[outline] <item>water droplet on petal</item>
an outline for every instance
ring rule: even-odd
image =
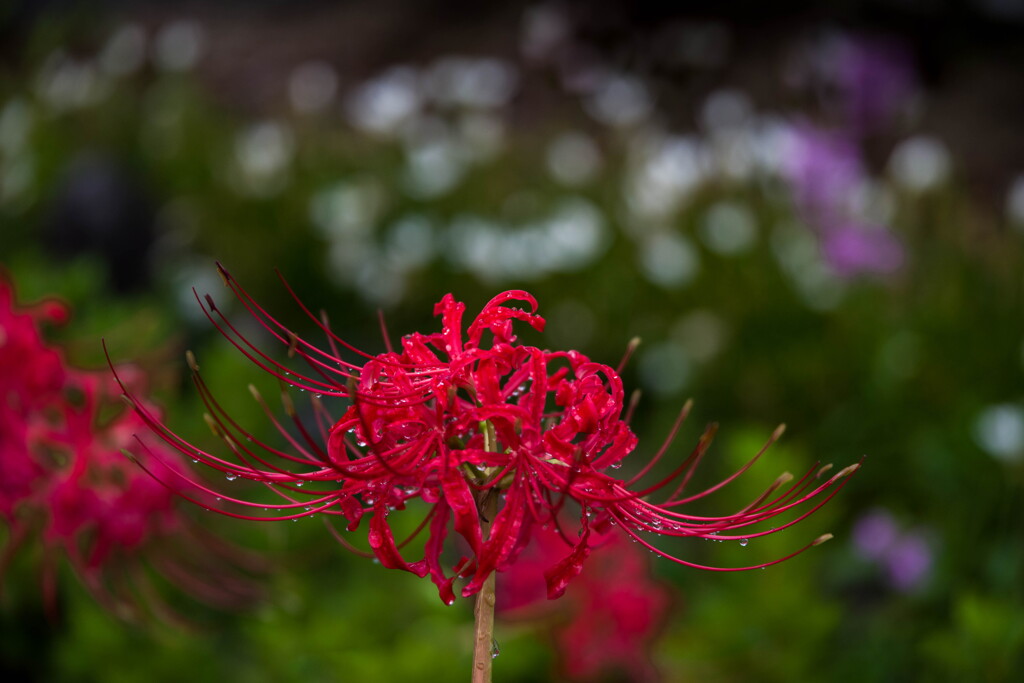
[[[225,479],[228,481],[233,481],[237,479],[238,475],[234,473],[230,472],[225,474]]]
[[[739,541],[739,545],[743,547],[747,546],[749,542],[749,539],[744,538]]]

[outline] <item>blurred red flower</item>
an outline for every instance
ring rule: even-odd
[[[659,675],[648,650],[659,633],[672,602],[672,589],[651,577],[649,555],[613,530],[591,537],[594,550],[580,574],[558,603],[546,600],[544,571],[564,553],[564,542],[552,528],[536,530],[533,543],[499,579],[497,611],[504,619],[540,621],[550,624],[564,676],[571,679],[594,680],[619,671],[634,681],[658,680]]]
[[[56,560],[63,554],[82,581],[103,604],[124,616],[138,616],[139,595],[146,595],[149,609],[166,610],[150,586],[149,566],[200,598],[224,605],[253,598],[251,582],[233,582],[213,558],[235,553],[183,519],[176,509],[175,493],[144,473],[121,453],[145,424],[118,400],[120,389],[107,372],[82,371],[67,364],[60,350],[46,343],[40,331],[41,324],[65,322],[68,308],[52,300],[30,308],[16,308],[12,283],[0,277],[0,467],[0,519],[9,528],[0,557],[0,576],[19,550],[38,540],[43,547],[43,588],[48,606],[53,609],[56,590]],[[132,367],[120,368],[121,380],[142,389],[144,376]],[[181,467],[180,457],[167,451],[161,456],[170,467]]]

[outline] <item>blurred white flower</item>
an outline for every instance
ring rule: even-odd
[[[622,74],[611,74],[601,79],[594,91],[584,102],[585,110],[599,122],[615,128],[624,128],[636,126],[646,120],[653,110],[653,102],[647,86],[640,80],[634,76]]]
[[[311,198],[309,206],[310,217],[315,227],[320,233],[333,242],[340,242],[344,247],[364,240],[373,233],[387,205],[387,193],[381,183],[370,177],[361,177],[338,183],[320,191]]]
[[[520,47],[523,54],[527,59],[535,61],[543,61],[552,57],[566,42],[569,36],[570,28],[569,23],[564,13],[554,6],[542,5],[529,8],[524,12]]]
[[[1024,232],[1024,173],[1016,177],[1012,182],[1008,191],[1006,201],[1006,208],[1007,216],[1011,223],[1020,231]]]
[[[889,170],[895,182],[910,191],[921,192],[932,190],[947,181],[951,172],[952,163],[950,152],[944,143],[934,138],[926,136],[914,136],[900,143],[893,151],[889,161]]]
[[[76,60],[59,50],[51,54],[44,62],[36,79],[36,90],[41,100],[58,112],[86,107],[94,105],[104,98],[110,92],[110,84],[107,78],[103,77],[92,62]]]
[[[0,111],[0,151],[5,157],[14,156],[27,146],[33,123],[33,113],[30,105],[23,98],[12,98],[5,103]]]
[[[471,108],[499,108],[508,103],[516,90],[519,76],[515,66],[507,61],[491,58],[445,57],[433,63],[425,72],[423,78],[423,89],[433,102],[442,106],[459,106]]]
[[[412,147],[406,151],[406,167],[402,178],[404,189],[414,198],[431,198],[440,196],[452,190],[463,178],[468,168],[460,146],[448,138],[439,138]]]
[[[713,92],[706,98],[702,107],[700,117],[703,128],[712,133],[732,133],[748,126],[752,121],[754,112],[752,103],[746,93],[733,89],[721,89]]]
[[[594,178],[601,165],[601,157],[599,149],[591,137],[579,131],[574,131],[561,134],[548,146],[546,158],[548,168],[553,178],[564,185],[577,186],[587,183]]]
[[[430,219],[423,215],[414,213],[404,215],[392,224],[387,232],[386,258],[401,270],[417,268],[427,265],[434,258],[436,251],[434,231]]]
[[[703,215],[699,224],[699,233],[704,244],[714,252],[724,255],[736,255],[749,250],[755,244],[757,233],[756,219],[753,213],[746,205],[732,201],[721,201],[711,206]]]
[[[676,211],[707,178],[709,165],[708,153],[702,141],[696,138],[679,136],[666,138],[657,137],[644,141],[637,146],[635,168],[626,177],[626,199],[629,210],[642,221],[666,218]]]
[[[235,150],[236,172],[233,176],[236,188],[244,194],[255,196],[269,196],[281,191],[288,182],[288,172],[295,153],[294,137],[290,128],[281,123],[268,121],[252,125],[236,135]]]
[[[843,281],[839,279],[822,258],[818,241],[812,233],[804,227],[790,224],[776,226],[771,236],[771,244],[777,259],[807,306],[814,310],[832,310],[842,301],[846,291]]]
[[[413,67],[399,66],[390,69],[379,76],[359,86],[346,98],[346,109],[350,123],[363,132],[386,136],[394,135],[419,112],[422,105],[418,72]]]
[[[992,405],[984,409],[977,417],[974,424],[974,437],[979,446],[996,459],[1008,463],[1016,463],[1024,460],[1024,409],[1019,405],[1010,403]]]
[[[185,71],[194,67],[201,57],[205,46],[205,32],[197,22],[189,20],[178,20],[163,26],[155,36],[153,60],[158,67],[166,71]]]
[[[514,279],[535,279],[555,272],[575,270],[589,264],[603,252],[607,243],[607,231],[602,214],[588,200],[573,196],[562,201],[543,217],[517,225],[502,223],[471,214],[464,214],[455,218],[447,231],[447,254],[453,263],[473,273],[482,280],[492,282]]]
[[[672,337],[681,343],[689,357],[698,362],[705,362],[710,360],[720,352],[724,346],[728,335],[725,323],[720,316],[710,311],[698,309],[691,311],[679,319],[672,327]]]
[[[677,288],[686,285],[695,278],[699,270],[699,258],[697,252],[686,238],[674,232],[660,231],[649,235],[641,242],[639,256],[641,269],[646,278],[653,283],[668,288]]]
[[[465,112],[458,119],[457,128],[466,156],[477,162],[482,162],[492,160],[500,154],[504,146],[505,140],[505,126],[501,119],[493,114],[485,112]]]
[[[144,29],[136,24],[125,24],[118,28],[103,47],[98,59],[100,68],[106,73],[112,76],[125,76],[137,72],[143,65],[146,54],[146,37]]]

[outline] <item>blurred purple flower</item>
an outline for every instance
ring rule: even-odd
[[[899,270],[904,261],[904,252],[902,246],[896,238],[882,227],[853,223],[847,223],[825,229],[821,238],[821,249],[826,260],[836,273],[847,278],[861,274],[888,274]]]
[[[905,592],[913,590],[925,580],[930,572],[933,560],[931,548],[925,537],[918,533],[908,532],[899,538],[899,542],[892,547],[886,558],[886,565],[889,582],[898,590]]]
[[[861,517],[853,528],[853,545],[860,555],[883,570],[887,581],[892,588],[901,592],[910,592],[922,586],[927,580],[933,564],[933,550],[925,535],[917,531],[901,531],[892,515],[886,510],[876,509]]]
[[[863,182],[864,174],[860,154],[856,144],[847,136],[804,123],[790,128],[786,160],[783,167],[783,174],[791,186],[797,208],[813,224],[831,223],[842,210],[851,193]]]
[[[790,129],[783,174],[790,185],[797,211],[818,235],[823,258],[836,275],[847,278],[865,275],[887,275],[899,270],[904,262],[904,250],[899,240],[882,226],[869,225],[852,210],[852,199],[868,181],[858,146],[852,137],[806,124],[800,124]]]
[[[898,532],[893,518],[888,512],[877,509],[860,518],[854,527],[853,532],[853,542],[859,552],[866,558],[877,561],[884,557],[889,548],[895,540]]]
[[[892,40],[878,38],[840,37],[836,42],[832,72],[832,84],[837,92],[838,104],[846,126],[857,135],[870,134],[890,123],[900,111],[906,107],[916,88],[915,70],[909,53],[904,46]]]

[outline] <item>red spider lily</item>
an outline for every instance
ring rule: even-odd
[[[137,617],[140,596],[145,596],[145,606],[171,616],[150,585],[148,565],[191,593],[224,606],[253,598],[251,581],[232,581],[210,554],[225,555],[228,549],[188,523],[176,510],[174,493],[132,465],[120,452],[144,425],[132,410],[102,419],[118,402],[119,388],[105,372],[89,372],[68,366],[59,350],[46,344],[39,331],[40,322],[64,322],[68,310],[54,301],[28,309],[15,309],[13,287],[0,277],[0,473],[0,519],[9,529],[0,557],[0,575],[19,549],[26,546],[36,532],[43,547],[44,592],[49,609],[53,609],[56,589],[55,560],[63,554],[84,583],[103,604],[126,617]],[[132,368],[122,368],[121,376],[135,386],[143,377]],[[168,467],[181,467],[176,454],[162,453]]]
[[[126,398],[155,433],[180,452],[232,478],[259,481],[281,498],[274,504],[236,498],[173,470],[147,469],[199,504],[241,519],[284,520],[319,514],[342,519],[353,532],[367,516],[369,548],[382,565],[433,578],[445,603],[454,602],[453,581],[468,578],[461,592],[465,598],[478,592],[489,574],[509,568],[537,525],[554,525],[571,552],[547,571],[548,597],[557,598],[580,570],[591,548],[591,534],[617,524],[632,539],[673,562],[702,567],[653,547],[650,536],[743,539],[774,533],[808,516],[833,496],[857,464],[823,481],[813,468],[798,480],[784,474],[757,499],[732,514],[712,518],[681,512],[684,505],[713,493],[746,471],[759,456],[721,483],[695,494],[685,491],[715,429],[709,427],[690,456],[666,476],[649,485],[640,484],[666,452],[690,405],[685,407],[665,443],[637,475],[625,482],[607,473],[633,451],[638,443],[624,416],[624,391],[618,372],[575,351],[549,351],[517,344],[512,325],[516,320],[543,332],[544,319],[536,314],[537,301],[525,291],[507,291],[491,299],[463,332],[464,305],[447,294],[436,306],[441,332],[403,336],[400,347],[374,356],[354,348],[332,332],[325,316],[315,317],[296,297],[296,302],[326,336],[329,352],[306,341],[265,312],[219,264],[223,281],[253,318],[293,357],[305,362],[301,370],[277,361],[245,337],[208,296],[198,301],[211,321],[249,360],[284,384],[283,401],[292,429],[278,422],[255,387],[250,390],[291,446],[288,452],[262,442],[226,414],[200,376],[195,359],[189,354],[194,380],[209,411],[205,420],[229,447],[230,459],[207,452],[181,439],[125,388]],[[423,559],[409,561],[401,550],[413,537],[397,542],[387,517],[418,498],[430,506],[413,536],[428,530]],[[287,393],[287,386],[311,393],[314,428],[308,429]],[[466,555],[452,565],[441,560],[450,526],[461,538]],[[747,529],[811,502],[811,506],[791,520],[760,532]],[[334,422],[321,400],[322,395],[349,400],[344,414]],[[565,533],[559,515],[571,508],[579,513],[578,534]],[[784,558],[736,570],[763,567],[779,562],[831,537],[827,534]],[[670,492],[657,504],[648,497],[666,489]],[[482,511],[497,508],[491,520]],[[342,532],[334,534],[350,548]]]
[[[651,577],[649,555],[613,529],[591,536],[594,550],[580,574],[557,604],[543,599],[546,593],[544,571],[565,552],[565,544],[555,528],[535,530],[533,543],[521,554],[516,563],[500,576],[497,605],[500,615],[509,620],[540,620],[549,624],[557,649],[564,678],[576,680],[601,680],[618,669],[633,681],[657,680],[659,676],[652,662],[648,649],[660,630],[672,602],[671,589]]]

